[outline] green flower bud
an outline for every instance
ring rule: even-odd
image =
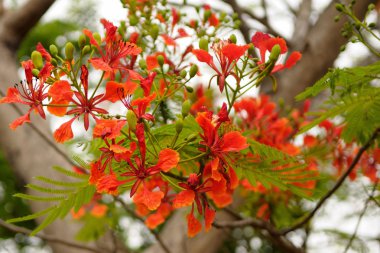
[[[149,33],[154,40],[156,40],[159,34],[159,26],[154,24],[153,26],[152,24],[152,26]]]
[[[344,9],[344,5],[343,4],[339,4],[339,3],[335,5],[336,10],[340,12],[342,12]]]
[[[186,90],[190,93],[192,93],[194,91],[192,87],[189,86],[185,86]]]
[[[127,115],[126,113],[126,117],[128,124],[130,130],[135,131],[136,129],[137,122],[137,118],[135,114],[132,110],[128,110]]]
[[[162,55],[158,55],[157,57],[157,61],[160,66],[162,67],[164,63],[165,60],[163,56]]]
[[[140,59],[139,62],[139,67],[142,69],[146,69],[147,67],[146,61],[144,59]]]
[[[227,13],[225,12],[220,12],[220,14],[219,19],[222,20],[227,16]]]
[[[376,27],[376,23],[372,23],[374,22],[371,23],[367,26],[372,29]]]
[[[184,68],[180,73],[181,78],[186,78],[187,74],[187,72]]]
[[[255,48],[253,44],[250,44],[248,50],[249,55],[253,55],[254,53]]]
[[[232,14],[232,19],[235,20],[239,18],[238,14],[235,12]]]
[[[234,44],[236,44],[237,40],[237,39],[235,34],[231,34],[229,38],[229,41]]]
[[[276,44],[272,49],[269,57],[269,60],[274,62],[277,61],[278,58],[281,52],[281,48],[280,45]]]
[[[189,113],[191,108],[191,104],[189,100],[185,100],[183,104],[182,105],[182,112],[181,110],[183,118],[187,117],[187,116]]]
[[[201,38],[199,41],[199,48],[204,50],[207,51],[208,51],[208,40],[205,38]]]
[[[129,18],[129,22],[131,26],[136,26],[137,25],[139,20],[138,19],[135,15],[130,15]]]
[[[49,47],[49,48],[51,55],[55,56],[58,55],[58,48],[53,44],[52,43]]]
[[[72,61],[74,53],[75,48],[73,44],[71,42],[67,42],[69,43],[66,43],[65,50],[65,54],[66,58],[68,61]]]
[[[198,136],[198,134],[191,134],[185,139],[189,142],[191,142],[196,140]]]
[[[200,29],[197,34],[198,34],[198,37],[204,37],[202,36],[206,35],[206,31],[204,29]]]
[[[204,13],[204,17],[203,15],[204,21],[206,21],[210,18],[212,14],[211,10],[206,10]]]
[[[84,46],[82,50],[82,54],[84,55],[88,54],[91,50],[91,46],[89,45],[85,45],[87,46]]]
[[[56,67],[58,66],[58,64],[56,60],[57,59],[52,58],[51,60],[51,64]]]
[[[83,48],[85,46],[86,42],[86,38],[84,34],[81,34],[78,39],[78,42],[79,48]]]
[[[41,53],[37,51],[33,51],[31,55],[31,57],[33,64],[37,69],[41,69],[43,66],[43,59]]]
[[[341,16],[340,15],[336,15],[334,18],[335,23],[336,22],[340,21]]]
[[[190,74],[190,78],[192,78],[197,74],[198,70],[198,66],[194,64],[194,65],[191,66],[189,73]]]
[[[93,36],[95,40],[96,40],[99,45],[101,44],[101,37],[99,33],[93,33]]]
[[[345,51],[346,47],[346,45],[342,45],[340,48],[341,53],[342,52]]]
[[[375,4],[371,3],[368,7],[368,10],[371,11],[375,9]]]
[[[38,77],[38,76],[40,72],[38,69],[32,69],[32,72],[33,76]]]
[[[235,29],[239,29],[240,25],[241,25],[241,21],[240,20],[236,20],[234,23],[234,27]]]
[[[180,117],[176,122],[175,126],[176,130],[176,131],[178,134],[182,132],[183,126],[183,121]]]

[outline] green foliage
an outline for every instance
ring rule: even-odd
[[[10,223],[21,222],[35,219],[42,216],[46,216],[43,222],[38,227],[34,229],[31,235],[34,235],[59,218],[62,219],[72,210],[77,211],[85,204],[90,202],[95,192],[95,187],[88,184],[88,175],[80,174],[65,169],[61,167],[56,166],[52,168],[60,173],[74,180],[70,182],[55,180],[44,177],[36,177],[37,180],[41,181],[42,185],[28,184],[26,187],[39,192],[45,193],[45,196],[19,193],[14,195],[16,197],[27,200],[53,202],[52,206],[41,211],[33,214],[7,220]],[[45,185],[52,185],[53,189],[49,187]]]
[[[295,194],[299,195],[303,197],[310,198],[311,191],[309,189],[302,187],[302,183],[319,179],[315,172],[306,169],[306,164],[299,158],[291,156],[273,147],[262,144],[254,140],[250,139],[248,140],[249,146],[249,151],[253,156],[244,160],[239,162],[236,169],[239,178],[246,178],[254,187],[259,181],[266,189],[275,186],[283,190],[288,190]]]
[[[368,140],[376,129],[380,127],[380,89],[374,84],[380,76],[380,61],[367,66],[332,70],[328,73],[313,86],[307,89],[296,97],[298,101],[306,98],[315,96],[327,88],[331,89],[333,96],[325,102],[325,110],[319,113],[317,118],[309,124],[301,129],[300,133],[304,133],[328,118],[333,118],[339,116],[343,117],[341,123],[346,125],[342,133],[342,138],[347,142],[356,141],[362,144]]]

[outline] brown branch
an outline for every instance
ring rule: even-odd
[[[303,0],[301,4],[297,13],[296,20],[294,26],[294,32],[292,38],[290,42],[292,50],[299,50],[299,51],[303,49],[305,45],[305,39],[307,36],[309,31],[310,25],[310,20],[309,20],[312,9],[312,1],[310,0]]]
[[[129,213],[132,217],[138,220],[144,224],[145,226],[145,220],[140,217],[136,215],[134,211],[130,209],[124,201],[119,197],[115,197],[115,200],[119,203],[121,204],[125,211]],[[163,241],[160,236],[156,231],[150,230],[150,231],[158,242],[163,250],[167,253],[171,253],[171,252],[167,246]]]
[[[356,155],[354,159],[347,170],[346,171],[339,179],[331,190],[326,193],[318,202],[314,209],[302,220],[293,226],[289,228],[283,229],[280,233],[284,235],[290,232],[302,227],[308,223],[314,216],[324,203],[338,190],[345,180],[353,170],[357,164],[359,162],[362,155],[373,143],[377,137],[380,133],[380,128],[378,128],[373,134],[366,144],[362,146]]]
[[[34,26],[35,26],[40,19],[46,12],[55,1],[56,0],[29,0],[27,3],[15,10],[11,10],[5,13],[2,21],[3,25],[0,29],[0,37],[3,42],[11,49],[16,50],[24,37],[30,30]]]
[[[356,236],[360,225],[363,217],[367,210],[370,202],[371,202],[371,196],[373,199],[378,183],[378,179],[377,177],[375,184],[374,184],[369,197],[367,199],[364,205],[364,207],[362,211],[359,216],[354,232],[351,236],[349,241],[345,248],[344,253],[346,253],[350,248],[352,244],[352,243]]]
[[[253,228],[262,230],[264,236],[268,238],[273,244],[280,248],[283,252],[292,253],[303,253],[304,251],[300,248],[297,247],[283,235],[281,235],[279,231],[270,223],[263,220],[255,219],[251,218],[245,219],[238,214],[230,210],[226,211],[235,218],[239,218],[239,220],[233,221],[218,221],[213,223],[213,226],[217,228],[233,228],[244,227],[249,226]]]
[[[98,249],[93,247],[87,246],[73,242],[67,241],[53,236],[42,234],[37,234],[35,236],[44,240],[55,243],[62,244],[66,246],[67,246],[79,249],[87,250],[91,252],[100,253],[104,253],[104,249]],[[13,232],[20,233],[27,235],[29,235],[32,231],[28,229],[18,226],[11,224],[6,223],[4,220],[0,219],[0,226],[5,228]]]

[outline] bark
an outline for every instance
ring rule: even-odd
[[[60,154],[54,149],[47,145],[46,140],[42,138],[29,126],[23,126],[13,131],[7,127],[12,121],[20,116],[10,105],[2,105],[0,112],[0,149],[4,154],[17,177],[23,184],[28,183],[33,183],[33,178],[38,175],[60,180],[68,180],[62,175],[56,174],[50,167],[57,165],[67,168],[71,167],[70,163]],[[27,32],[37,23],[40,18],[54,2],[54,0],[30,0],[23,6],[15,10],[9,11],[3,9],[2,1],[0,1],[0,87],[1,92],[6,94],[6,89],[11,86],[19,80],[18,73],[18,68],[19,64],[16,58],[16,51]],[[70,241],[74,241],[74,236],[82,225],[66,219],[64,220],[58,220],[45,229],[44,233],[49,236],[64,239]],[[49,243],[55,253],[88,253],[89,251],[66,246],[61,244]],[[52,135],[47,121],[40,120],[37,114],[32,113],[33,124],[50,138]],[[30,204],[33,213],[46,208],[52,204],[42,202],[32,201]],[[110,243],[103,243],[102,247],[109,246]],[[113,242],[113,240],[108,239],[104,241]]]

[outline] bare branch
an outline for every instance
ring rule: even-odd
[[[374,184],[369,197],[367,199],[364,205],[364,207],[362,211],[359,216],[354,232],[351,236],[349,241],[345,248],[344,253],[348,252],[352,244],[352,243],[356,236],[360,225],[363,217],[367,210],[370,202],[371,202],[371,198],[373,198],[378,184],[378,179],[377,177],[375,184]]]
[[[298,11],[296,19],[294,26],[294,33],[292,37],[292,39],[290,43],[292,45],[292,49],[297,50],[302,50],[305,45],[305,39],[307,36],[309,31],[310,25],[310,20],[309,20],[312,9],[312,1],[310,0],[303,0]]]
[[[380,128],[373,133],[372,137],[368,140],[366,144],[362,146],[356,155],[354,159],[347,170],[346,171],[339,179],[331,190],[326,193],[318,202],[314,209],[302,220],[290,228],[284,229],[280,233],[284,235],[290,232],[302,227],[310,221],[325,202],[338,190],[345,180],[353,170],[359,161],[364,152],[371,146],[377,137],[380,133]]]
[[[0,17],[3,15],[5,10],[4,5],[4,1],[2,0],[0,0]]]
[[[136,215],[134,211],[130,209],[127,205],[121,198],[117,197],[115,197],[115,200],[119,203],[121,204],[125,211],[129,213],[132,217],[138,220],[144,224],[145,224],[144,220],[140,217]],[[172,253],[163,241],[158,233],[152,230],[150,230],[153,235],[158,242],[165,253]]]
[[[55,243],[62,244],[66,246],[67,246],[79,249],[87,250],[91,252],[98,253],[105,253],[104,249],[100,249],[93,247],[88,246],[81,244],[64,240],[63,239],[48,235],[42,234],[37,234],[35,236],[44,240]],[[9,230],[17,233],[21,233],[27,235],[29,235],[32,231],[28,229],[11,224],[6,223],[4,220],[0,219],[0,226],[1,226]]]
[[[42,16],[56,0],[29,0],[27,3],[20,7],[16,10],[6,12],[3,18],[2,27],[0,27],[0,37],[3,42],[9,47],[16,50],[24,37],[31,28],[36,25]]]
[[[244,219],[238,214],[228,209],[228,213],[233,215],[235,218],[239,217],[239,220],[233,221],[222,221],[214,222],[212,226],[219,228],[233,228],[249,226],[253,227],[253,228],[262,230],[263,235],[268,238],[271,242],[281,249],[283,252],[292,253],[303,253],[304,251],[300,248],[294,246],[292,242],[288,240],[285,236],[280,234],[280,233],[273,225],[266,221],[252,218]]]
[[[236,0],[224,0],[224,2],[230,5],[233,10],[233,11],[237,13],[240,20],[244,20],[243,17],[242,18],[244,12],[237,3]],[[240,30],[246,42],[249,42],[250,40],[250,28],[247,24],[246,22],[242,22],[240,26]]]

